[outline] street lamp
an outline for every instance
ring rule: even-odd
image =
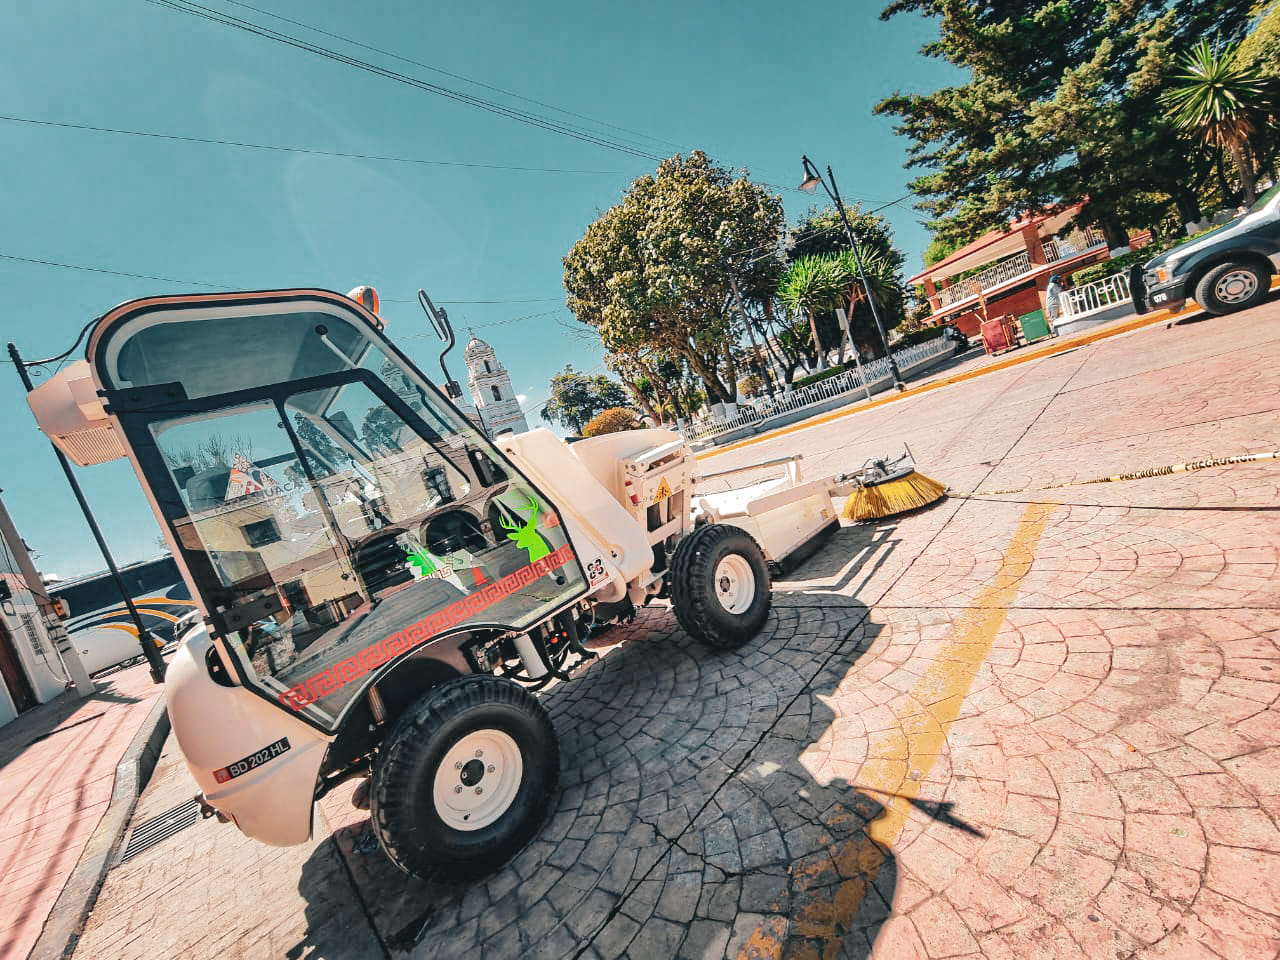
[[[805,178],[797,189],[812,194],[820,184],[836,207],[854,255],[859,275],[870,306],[875,324],[886,353],[895,389],[901,391],[905,388],[900,371],[892,354],[874,293],[867,279],[856,238],[848,219],[830,167],[827,167],[827,176],[825,180],[807,156],[802,156]]]

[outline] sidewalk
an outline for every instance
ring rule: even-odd
[[[78,865],[112,798],[117,768],[160,697],[163,687],[153,684],[145,663],[98,680],[96,694],[81,700],[73,691],[28,712],[4,727],[0,748],[0,914],[6,921],[0,940],[0,960],[22,960],[31,953],[59,897]]]

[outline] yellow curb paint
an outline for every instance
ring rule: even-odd
[[[815,416],[796,424],[776,429],[697,454],[696,459],[701,460],[733,451],[827,423],[893,402],[1053,355],[1159,323],[1197,311],[1198,307],[1188,307],[1176,315],[1164,310],[1141,316],[1117,325],[1075,335],[1070,338],[1031,352],[1007,357],[980,368],[908,389],[900,393],[892,393],[848,407]]]
[[[775,918],[758,925],[740,951],[738,960],[772,960],[783,957],[835,958],[865,895],[907,822],[914,800],[943,750],[947,737],[1032,565],[1040,539],[1057,504],[1037,503],[1026,506],[998,571],[955,622],[950,637],[932,664],[908,694],[906,703],[897,713],[898,726],[872,743],[857,776],[856,790],[883,801],[884,811],[851,839],[827,855],[792,865],[793,902],[799,901],[788,934]]]

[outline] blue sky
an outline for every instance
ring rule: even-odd
[[[0,63],[0,116],[341,153],[490,166],[387,161],[185,142],[1,120],[0,279],[7,293],[0,331],[31,359],[62,352],[85,323],[120,301],[160,293],[312,286],[344,291],[367,282],[381,291],[389,333],[431,374],[436,346],[414,298],[419,285],[447,307],[464,340],[467,326],[492,343],[531,407],[546,398],[548,381],[566,362],[588,371],[601,366],[600,347],[566,330],[561,259],[597,215],[617,202],[634,178],[656,168],[653,161],[553,133],[145,0],[11,0],[0,8],[6,55]],[[816,201],[796,191],[802,153],[834,169],[842,194],[877,204],[906,194],[905,143],[870,107],[893,90],[925,92],[956,79],[950,67],[916,53],[937,32],[934,24],[911,16],[880,23],[878,3],[730,4],[473,3],[432,5],[396,0],[367,4],[295,0],[202,0],[207,7],[660,157],[700,147],[721,163],[778,187],[792,223]],[[5,502],[44,570],[71,577],[103,566],[47,443],[35,427],[8,363],[0,381],[7,463],[0,473]],[[157,555],[159,530],[124,461],[78,472],[121,563]],[[908,202],[885,211],[913,270],[929,238]],[[182,281],[175,283],[42,265],[32,259]],[[338,36],[325,36],[265,14],[271,13]],[[437,71],[386,56],[410,57]]]

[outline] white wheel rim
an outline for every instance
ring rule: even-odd
[[[452,746],[440,763],[434,778],[433,795],[436,811],[445,825],[453,829],[467,832],[483,829],[499,819],[510,807],[522,783],[523,765],[521,753],[515,741],[505,732],[492,729],[482,729],[466,734]]]
[[[740,614],[746,611],[754,600],[756,581],[755,574],[746,558],[735,554],[722,558],[717,565],[714,575],[714,592],[721,606],[731,614]]]
[[[1234,270],[1225,274],[1215,283],[1214,293],[1221,302],[1234,304],[1246,301],[1256,293],[1259,287],[1257,277],[1249,270]]]

